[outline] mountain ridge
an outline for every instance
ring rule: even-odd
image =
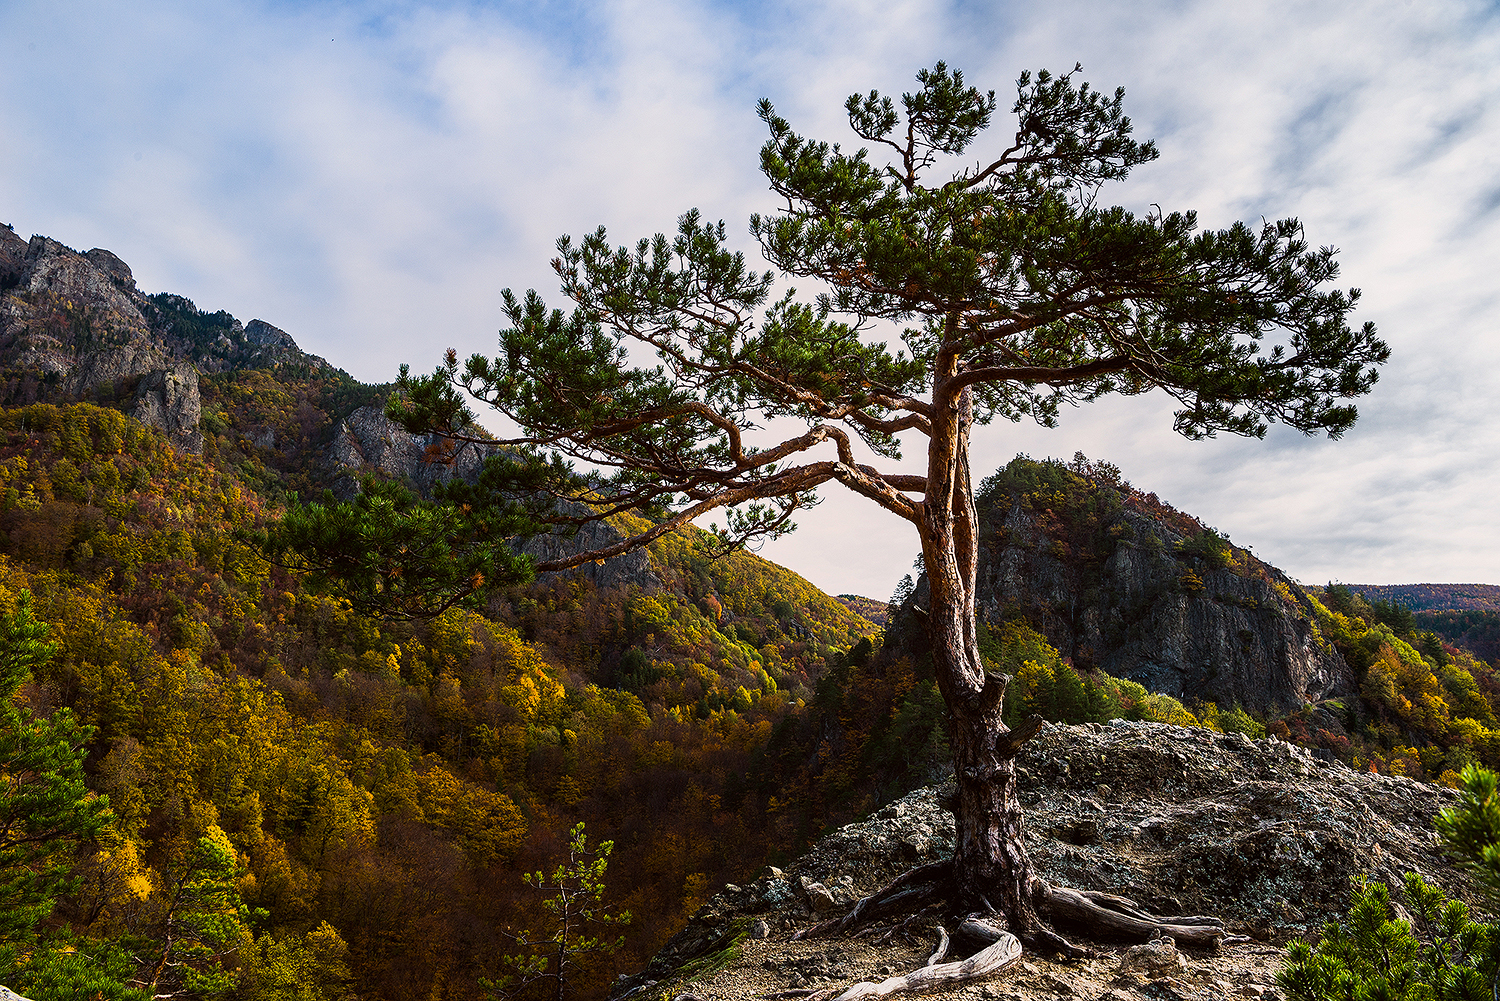
[[[1373,601],[1393,602],[1415,611],[1479,610],[1500,611],[1500,585],[1471,583],[1459,584],[1414,583],[1381,585],[1349,584],[1345,586]]]

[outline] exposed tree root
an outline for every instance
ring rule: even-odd
[[[929,967],[939,964],[948,954],[951,942],[948,932],[943,926],[939,925],[938,930],[940,937],[939,943],[925,965]]]
[[[1076,928],[1092,938],[1146,942],[1165,934],[1183,945],[1217,948],[1226,936],[1221,919],[1205,916],[1161,916],[1152,914],[1135,901],[1117,895],[1042,884],[1037,890],[1036,905],[1048,920],[1012,933],[973,914],[958,925],[954,936],[987,943],[966,960],[944,964],[952,941],[946,929],[939,927],[940,940],[926,965],[905,975],[890,978],[879,984],[861,982],[834,997],[834,991],[818,991],[806,1001],[853,1001],[860,998],[888,996],[940,986],[947,987],[991,976],[1020,957],[1024,943],[1031,950],[1079,958],[1093,954],[1055,932],[1049,925],[1054,922]],[[849,933],[880,918],[904,912],[912,917],[951,892],[952,865],[944,861],[915,868],[858,902],[846,915],[819,923],[795,934],[793,940]]]
[[[996,940],[966,960],[950,963],[933,963],[901,976],[889,978],[879,984],[864,982],[856,984],[838,996],[836,1001],[855,1001],[860,998],[881,997],[939,987],[949,987],[990,976],[1017,960],[1022,955],[1022,946],[1016,936],[992,928]]]
[[[951,874],[951,863],[947,861],[920,866],[908,871],[884,887],[859,900],[849,912],[843,916],[818,923],[793,935],[792,940],[847,933],[861,926],[888,915],[924,907],[939,895]]]
[[[1108,894],[1048,886],[1044,906],[1052,918],[1084,930],[1092,937],[1145,941],[1164,933],[1180,944],[1217,949],[1225,934],[1222,921],[1216,917],[1194,916],[1165,917],[1151,914],[1129,899]]]
[[[924,920],[935,916],[942,908],[941,901],[935,901],[925,907],[910,914],[899,923],[890,927],[878,937],[874,939],[874,945],[884,945],[892,941],[896,936],[900,935],[911,941],[910,929]],[[874,933],[873,927],[869,932]]]

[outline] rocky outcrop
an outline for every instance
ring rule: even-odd
[[[1338,653],[1317,634],[1308,603],[1294,583],[1274,568],[1242,558],[1238,567],[1221,566],[1182,548],[1188,539],[1157,519],[1125,508],[1110,528],[1119,532],[1111,551],[1090,553],[1095,560],[1069,559],[1033,512],[1013,497],[988,511],[984,520],[988,537],[997,542],[981,552],[978,591],[980,604],[988,619],[997,620],[1017,610],[1031,619],[1059,650],[1079,665],[1095,667],[1180,699],[1207,699],[1224,706],[1239,705],[1256,712],[1291,712],[1306,704],[1355,693],[1356,681]]]
[[[477,477],[490,452],[472,443],[462,444],[450,452],[436,436],[414,436],[386,417],[381,408],[367,405],[355,411],[341,422],[328,453],[335,477],[334,494],[345,500],[359,492],[358,476],[375,472],[406,481],[425,494],[436,484],[454,479],[472,480]]]
[[[979,502],[981,548],[976,592],[979,616],[992,625],[1023,617],[1077,667],[1100,669],[1188,703],[1201,698],[1226,708],[1237,705],[1257,714],[1284,715],[1307,705],[1356,694],[1358,684],[1342,657],[1318,632],[1309,599],[1286,575],[1207,531],[1195,520],[1124,487],[1073,478],[1070,498],[1049,490],[993,492]],[[907,603],[926,607],[927,593],[924,576]]]
[[[579,527],[575,533],[560,530],[530,538],[519,546],[519,550],[541,561],[558,559],[578,553],[607,548],[623,540],[625,536],[609,524],[602,522],[590,522]],[[588,562],[568,572],[583,577],[598,587],[633,586],[649,590],[660,589],[664,584],[653,568],[648,554],[643,548],[599,562]],[[583,515],[587,510],[579,504],[563,504],[562,511],[574,516]]]
[[[1348,907],[1352,879],[1366,875],[1397,887],[1404,872],[1417,871],[1455,895],[1468,896],[1471,888],[1439,852],[1431,818],[1457,799],[1453,791],[1404,779],[1354,771],[1275,738],[1253,741],[1241,735],[1118,720],[1109,725],[1046,726],[1018,757],[1028,847],[1043,877],[1057,884],[1123,894],[1162,912],[1216,914],[1224,918],[1230,934],[1275,943],[1316,928]],[[748,935],[780,937],[812,923],[826,907],[825,893],[842,907],[916,865],[950,858],[954,842],[953,816],[943,806],[951,786],[920,789],[827,836],[785,870],[769,869],[751,885],[727,886],[704,905],[641,974],[618,982],[616,998],[650,981],[664,982],[689,962]]]
[[[149,298],[137,288],[130,266],[112,252],[98,247],[83,254],[41,235],[24,242],[9,226],[0,226],[0,403],[21,404],[42,401],[94,400],[117,406],[166,433],[176,447],[197,453],[203,447],[198,422],[201,410],[197,373],[288,365],[328,369],[327,361],[302,352],[288,333],[258,319],[244,326],[226,313],[203,314],[187,300],[172,296]]]
[[[27,241],[18,236],[10,224],[0,224],[0,293],[19,284],[25,271],[25,260],[28,247]]]
[[[473,481],[493,450],[467,442],[450,451],[442,440],[434,436],[414,436],[386,417],[377,406],[360,408],[342,422],[328,454],[335,478],[334,494],[346,499],[359,491],[358,476],[375,472],[401,479],[425,493],[436,484],[456,479]],[[541,562],[615,545],[625,537],[608,523],[590,522],[571,533],[562,529],[528,539],[517,548]],[[599,587],[636,586],[652,590],[663,586],[645,550],[638,550],[597,563],[591,561],[567,572],[584,577]],[[575,516],[585,513],[583,505],[565,504],[562,510]]]
[[[191,364],[181,363],[168,369],[152,371],[139,381],[130,414],[145,424],[162,429],[174,446],[195,454],[202,454],[203,435],[200,429],[201,405],[198,373]]]

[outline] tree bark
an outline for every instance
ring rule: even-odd
[[[978,558],[978,521],[970,475],[968,449],[973,413],[970,390],[956,380],[961,368],[956,352],[939,354],[929,455],[927,489],[920,528],[931,600],[927,620],[936,680],[950,712],[950,741],[957,785],[955,804],[956,847],[952,874],[957,891],[956,910],[990,912],[1001,916],[1013,932],[1024,936],[1046,928],[1037,916],[1047,888],[1037,876],[1025,846],[1014,759],[1025,737],[1011,734],[1002,719],[1006,677],[986,673],[978,648],[976,594]]]

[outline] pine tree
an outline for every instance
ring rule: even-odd
[[[107,818],[107,799],[89,794],[83,779],[84,748],[93,730],[77,724],[68,708],[59,709],[48,719],[39,718],[17,700],[21,686],[52,658],[56,646],[46,641],[48,627],[32,616],[30,592],[21,591],[14,612],[0,616],[0,770],[0,945],[31,942],[40,923],[50,915],[57,897],[75,888],[74,870],[77,850],[100,830]]]
[[[1107,898],[1048,886],[1025,851],[1014,757],[1041,725],[1036,718],[1010,731],[1002,720],[1008,676],[987,671],[978,647],[976,576],[980,539],[969,460],[970,436],[997,418],[1054,424],[1062,406],[1159,390],[1178,400],[1174,430],[1194,440],[1224,432],[1260,437],[1271,422],[1338,437],[1358,416],[1347,400],[1369,391],[1389,350],[1372,327],[1347,324],[1359,292],[1327,288],[1339,273],[1334,249],[1311,249],[1296,219],[1200,232],[1194,212],[1137,214],[1099,202],[1102,187],[1158,156],[1154,144],[1135,141],[1122,98],[1046,72],[1019,77],[1010,138],[979,146],[1000,105],[940,62],[897,102],[874,91],[845,102],[851,130],[881,156],[803,137],[765,101],[758,111],[769,132],[760,164],[782,208],[749,224],[771,265],[828,290],[810,301],[772,295],[776,280],[728,248],[726,228],[686,212],[675,233],[616,248],[602,229],[577,242],[562,237],[553,265],[573,311],[550,310],[538,293],[502,294],[508,325],[496,356],[447,357],[430,377],[402,372],[390,415],[445,444],[433,453],[493,440],[475,432],[469,399],[495,408],[519,430],[481,485],[449,501],[476,513],[502,509],[514,485],[567,503],[533,516],[564,529],[632,510],[652,516],[651,527],[608,547],[536,561],[517,570],[559,570],[622,553],[708,515],[723,513],[714,529],[725,548],[783,534],[824,484],[838,483],[908,523],[917,535],[930,588],[922,619],[948,714],[957,785],[957,850],[950,864],[918,875],[958,913],[992,911],[1015,933],[1043,948],[1071,948],[1049,928],[1054,917],[1109,935],[1147,935],[1164,926],[1180,941],[1215,941],[1218,927],[1159,919]],[[896,472],[902,431],[926,440],[923,472]],[[382,579],[415,579],[421,546],[404,544]],[[390,538],[353,520],[338,544],[362,557],[362,538]],[[874,340],[876,320],[900,327],[904,350]],[[753,436],[771,418],[798,431],[763,443]],[[884,467],[856,457],[856,440]],[[285,543],[320,558],[307,539]],[[604,472],[577,474],[569,461]]]
[[[550,930],[525,929],[511,936],[524,951],[504,958],[511,972],[495,981],[485,981],[494,996],[506,998],[518,996],[534,987],[544,988],[544,995],[563,1001],[568,985],[588,958],[617,951],[624,939],[599,933],[606,928],[627,924],[632,919],[629,912],[619,912],[603,903],[605,871],[614,846],[612,841],[603,841],[590,851],[582,821],[570,831],[567,861],[559,863],[549,878],[542,870],[522,875],[525,883],[543,895],[542,905],[552,915]]]

